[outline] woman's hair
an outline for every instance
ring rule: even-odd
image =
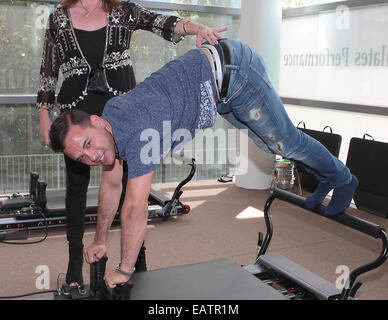
[[[74,109],[64,112],[58,117],[54,121],[51,126],[49,134],[50,139],[51,147],[54,152],[63,152],[64,148],[65,148],[64,143],[67,134],[69,130],[70,125],[79,125],[84,128],[92,126],[90,119],[90,114],[80,110]]]
[[[101,0],[103,8],[107,11],[111,10],[111,9],[119,6],[121,2],[121,0]],[[76,4],[80,0],[61,0],[60,4],[64,7],[70,7]]]

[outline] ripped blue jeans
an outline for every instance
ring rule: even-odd
[[[335,157],[319,142],[296,128],[290,119],[278,95],[273,87],[269,76],[263,63],[263,59],[248,46],[238,41],[227,39],[222,39],[229,49],[231,64],[223,66],[230,69],[230,79],[226,97],[220,99],[217,108],[218,113],[236,127],[242,129],[247,129],[249,137],[253,139],[256,145],[264,151],[280,155],[288,159],[301,163],[305,167],[307,172],[312,173],[320,181],[328,181],[333,188],[341,186],[350,182],[352,177],[350,171],[339,159]]]

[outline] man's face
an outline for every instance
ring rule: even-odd
[[[90,166],[103,165],[112,165],[115,160],[115,143],[112,135],[104,125],[102,118],[95,117],[92,121],[92,126],[84,127],[84,128],[79,125],[70,125],[69,130],[66,136],[64,145],[65,145],[64,153],[72,159],[83,163]]]

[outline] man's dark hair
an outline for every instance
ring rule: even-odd
[[[69,130],[70,125],[79,125],[84,128],[85,127],[93,126],[90,121],[90,114],[80,110],[73,109],[68,111],[63,112],[60,116],[55,119],[51,126],[49,136],[52,150],[56,152],[63,152],[64,148],[65,148],[64,143],[67,134]]]

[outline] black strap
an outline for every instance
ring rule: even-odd
[[[367,137],[371,138],[374,142],[374,138],[370,135],[366,133],[363,135],[363,139],[365,139]]]
[[[229,85],[230,75],[230,70],[229,68],[225,68],[223,78],[222,86],[220,94],[220,98],[222,98],[226,97]],[[227,46],[221,41],[217,42],[219,43],[222,49],[224,57],[224,64],[227,65],[231,64],[231,60],[229,50]]]
[[[328,128],[330,129],[330,133],[332,133],[332,128],[330,126],[326,126],[323,128],[323,132],[325,132],[325,129]]]
[[[299,125],[302,124],[304,129],[306,129],[306,126],[304,121],[300,121],[297,125],[297,128],[299,128]]]

